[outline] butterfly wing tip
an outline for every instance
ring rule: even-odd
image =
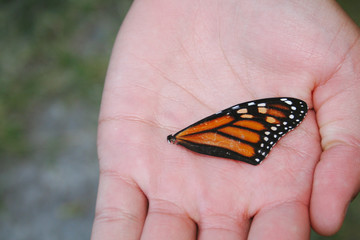
[[[167,136],[167,139],[168,143],[172,143],[175,144],[176,143],[176,139],[175,136],[171,135]]]

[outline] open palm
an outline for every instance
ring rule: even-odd
[[[326,210],[320,207],[318,194],[334,194],[333,190],[323,190],[327,185],[336,184],[344,177],[358,176],[360,169],[353,169],[360,164],[350,158],[359,154],[359,149],[354,146],[360,135],[353,132],[360,129],[359,124],[349,128],[351,121],[346,119],[347,114],[356,114],[359,119],[359,111],[350,106],[338,112],[331,110],[347,101],[359,103],[359,80],[347,68],[359,47],[355,40],[359,33],[351,23],[332,2],[320,2],[295,3],[288,1],[238,1],[170,1],[135,1],[123,25],[114,48],[105,86],[100,117],[98,146],[100,161],[100,182],[96,216],[92,239],[218,239],[306,239],[310,234],[310,218],[321,233],[329,234],[337,230],[343,216],[330,220],[330,224],[318,220]],[[310,108],[308,115],[298,128],[281,139],[261,165],[254,166],[241,162],[197,154],[166,142],[167,136],[202,118],[235,104],[264,97],[295,97],[306,101]],[[318,164],[319,159],[341,149],[348,165],[337,173],[340,154],[335,155],[336,159],[324,159]],[[360,184],[354,180],[342,193],[346,202],[357,192]],[[310,201],[314,210],[309,215]],[[324,16],[331,16],[327,21],[323,21]],[[317,185],[313,187],[314,175]],[[317,174],[322,178],[317,181]]]

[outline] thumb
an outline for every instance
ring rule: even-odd
[[[337,232],[340,228],[345,217],[348,205],[360,190],[360,92],[360,43],[353,47],[352,51],[344,61],[340,69],[325,83],[314,90],[314,106],[321,135],[323,152],[319,162],[315,169],[313,187],[310,205],[310,214],[312,225],[315,231],[323,235],[331,235]]]

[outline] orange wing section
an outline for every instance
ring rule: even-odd
[[[286,117],[284,113],[281,111],[274,109],[268,109],[267,113],[270,115],[277,117],[284,118]]]
[[[196,133],[207,130],[213,129],[215,128],[226,124],[229,123],[234,120],[234,118],[228,115],[227,115],[208,121],[204,122],[189,128],[179,133],[179,134],[175,137],[180,138],[187,135]]]
[[[244,127],[255,130],[260,131],[265,129],[265,126],[261,123],[251,120],[242,120],[235,122],[233,125]]]
[[[221,128],[219,131],[230,135],[240,139],[243,140],[254,143],[256,143],[260,141],[260,137],[259,134],[256,133],[245,129],[242,129],[234,127],[228,126],[229,127]]]
[[[289,110],[289,107],[285,105],[281,104],[271,104],[268,106],[278,108],[280,109]]]
[[[199,144],[209,145],[213,146],[220,147],[231,150],[240,154],[246,157],[253,157],[255,153],[254,148],[251,146],[247,144],[222,136],[219,134],[211,132],[207,132],[205,133],[195,134],[187,136],[177,136],[178,141],[184,140]]]

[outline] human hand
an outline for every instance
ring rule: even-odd
[[[333,1],[205,1],[143,1],[134,2],[116,41],[106,81],[100,115],[98,145],[100,164],[100,183],[92,239],[101,239],[305,239],[309,237],[310,223],[320,234],[332,234],[340,227],[348,202],[359,190],[359,125],[356,120],[359,116],[359,79],[360,61],[359,31]],[[166,142],[166,136],[202,118],[234,104],[258,98],[279,96],[296,97],[306,101],[311,109],[304,121],[298,128],[281,139],[260,166],[254,166],[240,162],[200,155]]]

